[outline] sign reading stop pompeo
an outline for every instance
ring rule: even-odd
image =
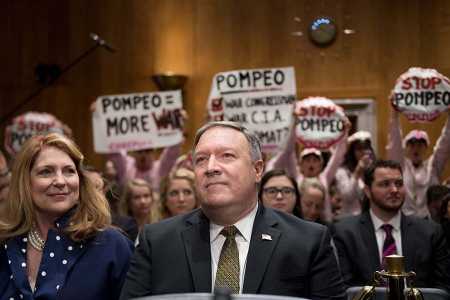
[[[433,69],[414,68],[410,68],[407,72],[403,73],[397,80],[394,88],[391,94],[390,98],[392,106],[398,111],[403,113],[411,122],[430,122],[434,120],[443,112],[447,111],[450,106],[450,83],[449,79]]]
[[[306,147],[312,147],[322,149],[326,149],[339,141],[345,136],[346,122],[348,121],[343,109],[328,98],[320,97],[310,97],[296,103],[295,110],[295,114],[297,117],[295,131],[298,141]]]
[[[50,133],[58,133],[63,134],[70,133],[70,129],[54,116],[48,113],[38,112],[27,112],[14,118],[11,124],[6,127],[5,132],[5,143],[4,141],[5,148],[11,156],[15,156],[20,150],[23,144],[31,137],[37,135],[44,135]]]

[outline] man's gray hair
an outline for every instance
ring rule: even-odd
[[[197,130],[194,140],[194,143],[192,149],[192,156],[195,157],[195,149],[202,135],[208,130],[214,127],[221,127],[230,128],[236,130],[240,132],[244,135],[247,140],[249,144],[250,154],[252,161],[262,160],[261,144],[259,138],[254,134],[250,132],[247,128],[243,126],[239,123],[230,121],[213,121],[207,123]],[[230,141],[231,143],[235,141]]]

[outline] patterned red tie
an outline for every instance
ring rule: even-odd
[[[397,253],[397,250],[394,238],[393,237],[392,232],[393,226],[389,224],[385,224],[380,227],[385,231],[386,234],[383,246],[382,260],[382,264],[383,268],[386,268],[385,259],[386,256],[392,255]]]

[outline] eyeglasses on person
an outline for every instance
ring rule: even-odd
[[[289,197],[294,195],[295,189],[291,187],[269,187],[263,189],[264,194],[268,196],[269,197],[275,198],[278,194],[279,193],[286,197]]]

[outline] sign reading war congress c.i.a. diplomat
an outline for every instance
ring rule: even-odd
[[[99,153],[111,153],[123,150],[129,151],[170,146],[181,142],[183,137],[182,130],[182,101],[181,90],[171,91],[100,96],[96,101],[96,108],[93,114],[93,121],[94,143],[95,151]]]
[[[434,120],[443,112],[448,110],[450,106],[450,83],[449,79],[433,69],[414,68],[410,68],[407,72],[403,73],[397,80],[390,97],[391,103],[395,109],[401,112],[412,122],[429,122]]]
[[[321,149],[325,149],[336,143],[344,137],[347,119],[343,109],[331,100],[323,97],[310,97],[296,103],[295,110],[295,114],[297,117],[297,124],[295,128],[295,133],[298,140],[306,147],[312,147]]]
[[[11,124],[6,127],[5,132],[5,148],[11,156],[13,156],[18,153],[24,143],[31,137],[37,135],[42,135],[54,132],[57,133],[64,134],[64,124],[51,114],[39,112],[28,112],[18,116],[13,119]]]
[[[294,68],[290,67],[284,68],[239,70],[219,73],[214,76],[210,93],[207,107],[210,120],[223,120],[239,122],[251,131],[258,135],[262,143],[263,148],[265,152],[275,152],[284,144],[289,135],[290,126],[292,119],[293,107],[296,97],[296,88]]]

